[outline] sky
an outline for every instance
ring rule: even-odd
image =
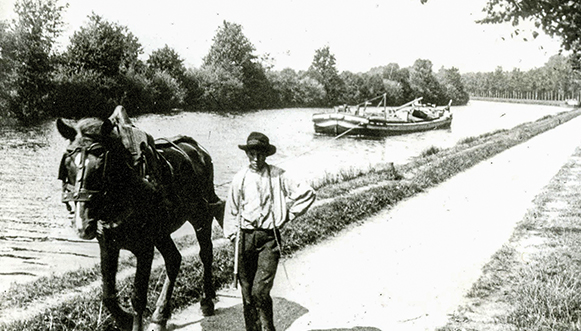
[[[403,67],[411,66],[418,59],[427,59],[433,63],[433,69],[457,67],[461,73],[494,71],[499,65],[505,70],[516,68],[527,70],[543,66],[551,56],[558,53],[560,41],[541,34],[537,39],[525,41],[520,37],[511,38],[513,27],[509,25],[480,25],[474,21],[485,16],[482,10],[487,0],[430,0],[423,6],[419,0],[174,0],[68,0],[69,5],[64,14],[65,30],[58,44],[62,48],[66,47],[70,36],[88,21],[87,17],[93,12],[112,22],[125,26],[136,36],[143,47],[145,61],[151,52],[166,45],[174,49],[184,60],[186,67],[199,67],[212,44],[212,39],[224,21],[242,25],[243,33],[256,48],[256,55],[268,54],[274,61],[274,70],[289,68],[306,71],[312,62],[316,50],[328,45],[336,60],[338,71],[365,72],[374,67],[395,63]],[[14,0],[0,0],[0,20],[14,18],[13,7]],[[58,0],[64,5],[66,0]]]

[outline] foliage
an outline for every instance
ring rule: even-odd
[[[404,88],[401,83],[396,81],[390,80],[385,80],[383,81],[386,94],[387,100],[388,105],[399,105],[403,104],[407,102],[407,100],[404,96]]]
[[[172,76],[169,72],[156,70],[153,74],[151,80],[151,94],[154,101],[154,107],[161,111],[182,107],[186,95],[186,91],[181,86],[177,79]]]
[[[149,70],[156,71],[163,71],[167,72],[170,76],[178,80],[182,80],[185,74],[186,70],[184,65],[184,61],[175,50],[166,45],[163,48],[153,51],[146,62]]]
[[[435,76],[432,70],[433,66],[431,60],[419,59],[414,62],[414,63],[409,72],[410,74],[409,79],[410,87],[414,94],[414,97],[423,97],[422,102],[436,104],[448,103],[447,97],[444,93],[443,88]]]
[[[110,96],[110,90],[117,90],[117,81],[114,79],[96,71],[82,68],[75,70],[65,67],[59,67],[54,76],[54,90],[49,99],[50,103],[53,107],[52,116],[71,118],[79,118],[87,116],[105,117],[109,116],[112,110],[117,104]]]
[[[240,75],[237,70],[220,67],[208,66],[194,71],[199,80],[203,92],[202,97],[203,107],[212,110],[218,110],[222,112],[248,110],[247,106],[244,102],[244,88],[243,83],[239,77]]]
[[[308,70],[309,74],[323,86],[326,94],[325,105],[331,106],[338,101],[343,89],[343,83],[339,76],[336,66],[336,61],[335,57],[331,52],[329,46],[325,46],[315,51],[315,54],[311,65]]]
[[[197,70],[191,69],[187,69],[184,73],[181,84],[185,91],[184,106],[185,110],[189,110],[192,111],[198,109],[204,109],[203,104],[203,98],[204,92],[201,80],[201,76],[197,74]]]
[[[370,72],[378,73],[382,75],[384,82],[388,98],[388,105],[400,105],[412,100],[415,96],[410,85],[410,68],[402,68],[396,63],[391,63],[386,66],[372,68]]]
[[[309,70],[297,72],[291,69],[272,71],[273,61],[268,54],[257,56],[253,45],[244,35],[240,25],[224,21],[217,31],[213,43],[200,68],[185,68],[184,61],[175,50],[166,45],[152,52],[144,64],[139,58],[143,51],[138,39],[125,26],[109,22],[95,13],[89,16],[88,23],[75,31],[63,54],[52,54],[52,42],[59,32],[61,7],[56,6],[56,0],[20,0],[21,20],[11,26],[0,21],[0,116],[7,117],[7,109],[25,123],[56,116],[77,118],[89,116],[108,117],[115,106],[122,104],[131,116],[151,112],[164,112],[174,108],[226,112],[234,112],[279,107],[326,107],[344,103],[357,104],[387,92],[388,105],[399,105],[410,101],[416,92],[431,95],[441,95],[442,89],[438,84],[428,84],[434,81],[430,63],[428,82],[419,92],[412,89],[412,72],[418,73],[414,68],[402,68],[392,63],[384,67],[375,68],[366,73],[337,72],[335,57],[327,46],[317,50]],[[451,82],[443,93],[461,93],[462,87]],[[37,28],[29,28],[38,35],[25,34],[26,28],[23,22],[36,22]],[[39,20],[26,19],[30,13],[40,16]]]
[[[356,104],[368,98],[369,94],[365,89],[364,84],[365,83],[364,78],[360,75],[355,74],[348,71],[345,71],[340,74],[340,78],[343,82],[344,86],[344,90],[341,98],[340,103],[352,104]]]
[[[46,106],[46,101],[52,89],[51,76],[54,67],[53,54],[53,47],[56,38],[60,35],[63,24],[62,13],[65,7],[58,5],[57,0],[20,0],[15,3],[14,8],[17,17],[8,29],[3,25],[0,39],[2,52],[2,65],[6,70],[3,75],[5,80],[2,87],[8,91],[2,94],[3,102],[14,116],[24,123],[33,123],[42,118],[47,111]]]
[[[268,71],[267,76],[269,81],[272,86],[273,94],[276,98],[272,101],[279,107],[315,107],[323,105],[326,94],[323,86],[306,72],[295,72],[293,69],[287,68],[281,71]]]
[[[541,29],[550,36],[561,38],[561,45],[564,50],[572,51],[570,58],[571,64],[576,71],[581,71],[581,2],[574,0],[488,0],[483,10],[487,15],[484,19],[478,20],[477,23],[486,24],[492,24],[509,23],[516,28],[511,36],[518,36],[527,31],[517,28],[523,21],[532,21],[535,27],[531,32],[531,37],[536,38],[539,34],[538,30]],[[420,0],[421,4],[425,4],[429,0]],[[523,40],[528,41],[526,35]]]
[[[153,110],[154,98],[150,93],[156,90],[150,86],[151,80],[141,76],[145,74],[145,67],[138,57],[143,51],[138,39],[124,26],[110,22],[93,13],[87,24],[74,33],[66,50],[62,56],[62,64],[56,77],[60,93],[54,97],[59,98],[81,92],[81,96],[68,101],[54,101],[58,103],[66,103],[67,112],[77,118],[87,116],[108,117],[116,106],[122,104],[127,110],[132,115]],[[56,111],[54,115],[59,115],[60,111]]]
[[[452,100],[452,105],[462,105],[466,104],[469,100],[469,94],[465,90],[464,85],[462,82],[462,77],[458,69],[454,67],[448,69],[442,68],[438,71],[437,77],[444,90],[446,97]]]
[[[12,72],[12,65],[10,60],[13,47],[9,46],[12,37],[10,33],[8,25],[4,22],[0,21],[0,118],[9,116],[8,109],[11,87],[9,82]]]
[[[254,53],[255,48],[242,32],[242,26],[237,24],[224,21],[213,39],[213,43],[208,53],[204,58],[202,69],[210,79],[207,84],[218,84],[218,86],[209,86],[211,91],[207,92],[215,98],[226,95],[230,97],[225,101],[236,106],[235,110],[247,110],[267,107],[270,103],[270,85],[266,77],[265,70]],[[227,81],[223,83],[216,80],[219,76]]]
[[[270,83],[275,94],[275,98],[274,102],[281,107],[293,107],[299,105],[295,97],[298,84],[298,75],[293,69],[287,68],[279,72],[275,71],[271,71],[267,72],[267,78]]]
[[[184,61],[175,50],[166,45],[163,48],[153,51],[146,62],[147,66],[147,75],[151,80],[152,97],[154,101],[154,110],[166,110],[185,107],[188,102],[195,103],[195,95],[197,88],[197,84],[186,75],[186,69],[184,65]],[[192,89],[191,93],[188,89]]]
[[[306,75],[299,79],[299,83],[297,87],[296,94],[295,98],[303,105],[307,107],[311,107],[323,105],[325,99],[327,99],[326,94],[324,87],[321,83],[307,75]]]
[[[364,82],[363,86],[365,93],[367,99],[373,98],[375,96],[380,95],[386,92],[384,84],[384,80],[380,74],[368,73],[363,74]]]
[[[83,27],[72,36],[65,56],[69,66],[80,69],[81,68],[93,70],[108,77],[114,77],[119,74],[126,72],[130,68],[139,65],[138,56],[143,52],[141,45],[133,34],[124,26],[106,21],[100,16],[93,13],[89,18],[89,24]]]
[[[108,117],[116,105],[123,105],[131,116],[147,113],[156,112],[162,112],[169,111],[169,108],[156,107],[156,87],[152,79],[135,68],[129,68],[123,75],[119,75],[118,79],[119,87],[123,92],[120,97],[120,101],[111,100],[113,105],[107,109],[104,113]],[[159,100],[162,105],[166,100]],[[158,92],[157,97],[161,96]],[[96,116],[97,114],[92,115]]]
[[[522,0],[517,2],[509,0],[489,0],[483,10],[487,13],[487,17],[477,22],[480,23],[500,23],[509,22],[514,26],[519,25],[522,21],[527,20],[533,21],[536,28],[540,28],[546,33],[551,36],[556,36],[562,39],[562,47],[566,50],[581,51],[581,4],[579,1],[565,0]],[[533,37],[537,36],[539,32],[533,31]],[[520,30],[516,29],[514,33],[518,34]]]
[[[581,88],[581,82],[577,77],[576,73],[573,68],[570,61],[563,55],[553,55],[543,67],[529,70],[525,72],[515,68],[511,71],[504,71],[502,67],[497,67],[494,72],[480,73],[469,73],[462,75],[462,80],[467,91],[471,94],[477,96],[494,97],[503,95],[507,97],[516,98],[525,98],[534,94],[551,94],[557,96],[561,94],[562,98],[575,96]]]
[[[183,106],[187,96],[185,73],[183,62],[175,51],[167,47],[152,52],[147,62],[147,66],[138,59],[142,51],[141,45],[135,36],[124,26],[107,21],[93,13],[89,18],[89,23],[73,34],[63,59],[64,65],[60,68],[67,73],[60,76],[65,77],[83,75],[73,80],[81,84],[77,87],[85,90],[83,100],[71,100],[70,108],[87,110],[75,113],[75,117],[86,116],[107,117],[116,105],[122,104],[131,115],[150,112],[163,112]],[[63,92],[59,97],[68,92],[75,92],[74,86],[65,81],[60,86]],[[96,77],[93,81],[78,81],[86,76],[87,72]]]

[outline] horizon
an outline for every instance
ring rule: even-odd
[[[466,1],[462,0],[430,0],[426,5],[417,0],[375,1],[366,0],[335,2],[324,0],[312,2],[305,0],[285,0],[274,3],[263,0],[238,1],[234,0],[200,2],[201,6],[177,0],[151,1],[125,0],[122,8],[115,0],[104,0],[88,5],[83,0],[71,0],[62,15],[66,25],[56,48],[63,51],[73,33],[88,23],[88,16],[93,12],[107,20],[126,27],[141,43],[144,52],[140,58],[145,61],[151,52],[167,45],[179,54],[187,68],[198,68],[212,45],[212,40],[224,20],[241,25],[243,34],[254,46],[257,57],[267,54],[274,59],[273,70],[293,69],[297,71],[306,71],[311,64],[316,50],[327,46],[335,57],[337,71],[366,72],[373,68],[395,63],[403,68],[411,66],[418,58],[432,61],[434,72],[442,68],[458,68],[461,73],[478,72],[491,72],[500,66],[506,71],[516,68],[526,71],[543,66],[550,57],[559,53],[560,42],[542,33],[535,40],[525,41],[510,36],[514,28],[510,24],[494,25],[481,25],[474,22],[485,15],[481,12],[487,0]],[[0,20],[14,18],[13,7],[15,0],[3,0],[0,4]],[[526,31],[527,23],[519,28]]]

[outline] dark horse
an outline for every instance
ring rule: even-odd
[[[99,243],[103,286],[103,302],[121,329],[139,331],[143,330],[143,314],[146,307],[148,286],[155,246],[164,258],[167,276],[151,319],[151,330],[163,330],[171,314],[170,301],[181,262],[181,256],[170,235],[187,221],[193,225],[200,247],[200,255],[203,266],[203,295],[201,299],[201,307],[204,315],[213,315],[215,293],[212,276],[213,251],[211,237],[213,216],[212,207],[221,204],[214,191],[213,180],[213,167],[210,156],[192,139],[185,136],[157,147],[161,159],[166,160],[166,175],[160,181],[165,193],[161,196],[143,177],[136,168],[131,154],[123,144],[113,122],[91,118],[81,120],[74,127],[68,125],[61,119],[56,120],[58,131],[70,142],[61,164],[61,178],[71,189],[69,201],[74,202],[74,226],[81,238],[90,240],[96,237]],[[136,256],[137,262],[133,293],[131,299],[134,314],[129,313],[119,305],[115,283],[120,249],[127,249]]]

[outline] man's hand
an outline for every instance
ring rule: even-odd
[[[236,233],[233,233],[229,235],[228,238],[231,242],[234,242],[236,239]]]

